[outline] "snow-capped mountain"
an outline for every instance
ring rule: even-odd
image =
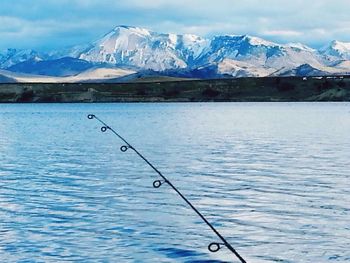
[[[107,63],[119,66],[129,66],[141,69],[149,69],[157,71],[162,71],[170,69],[183,69],[189,67],[202,53],[205,48],[209,45],[209,41],[193,35],[160,34],[136,27],[119,26],[99,40],[94,43],[91,48],[80,54],[79,58],[96,63]]]
[[[0,52],[0,68],[8,68],[19,63],[21,63],[29,60],[40,61],[44,59],[44,57],[36,51],[28,49],[28,50],[7,49],[7,50]]]
[[[347,43],[334,40],[327,46],[321,49],[320,52],[325,55],[328,56],[334,57],[336,59],[350,60],[350,43]]]
[[[271,42],[257,37],[245,35],[230,35],[218,36],[208,39],[193,35],[161,34],[137,27],[119,26],[99,40],[91,44],[91,47],[80,54],[79,58],[95,63],[107,63],[119,66],[125,66],[143,70],[165,71],[170,70],[191,70],[205,67],[212,65],[216,67],[219,74],[227,74],[235,77],[242,76],[266,76],[276,74],[284,75],[296,72],[306,72],[302,70],[295,70],[306,65],[320,72],[339,73],[345,73],[350,70],[336,66],[337,59],[331,58],[330,54],[316,50],[300,43],[280,44]],[[343,48],[343,56],[338,59],[346,58]]]
[[[334,41],[324,48],[317,50],[300,43],[280,44],[249,35],[230,35],[216,36],[210,39],[188,34],[182,35],[158,33],[141,28],[126,26],[118,26],[99,40],[89,43],[62,50],[53,51],[46,54],[41,54],[32,50],[20,50],[10,49],[0,53],[0,68],[21,73],[57,76],[69,76],[76,75],[93,68],[114,68],[129,70],[136,72],[153,71],[165,74],[184,76],[206,77],[231,76],[235,77],[254,76],[259,77],[272,76],[340,74],[350,74],[350,43]]]
[[[220,68],[226,72],[230,71],[230,65],[234,64],[233,69],[239,64],[244,64],[245,72],[245,76],[264,76],[280,70],[288,70],[304,64],[309,64],[316,67],[323,67],[322,59],[316,50],[307,47],[300,44],[291,44],[283,45],[267,41],[260,38],[245,35],[243,36],[221,36],[215,37],[211,42],[210,50],[201,59],[201,63],[218,63]],[[250,72],[249,68],[252,68],[254,72]]]

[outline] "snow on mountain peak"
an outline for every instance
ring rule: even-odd
[[[274,46],[280,46],[279,44],[269,41],[263,39],[258,37],[247,35],[232,35],[226,34],[228,35],[219,35],[214,37],[214,39],[219,40],[219,39],[224,40],[228,42],[235,43],[247,43],[253,46],[267,46],[265,47]]]
[[[17,50],[19,49],[8,49],[5,51],[1,52],[0,57],[0,68],[8,68],[16,64],[26,61],[30,60],[34,60],[38,61],[43,59],[41,55],[37,52],[33,50],[29,49]]]
[[[125,65],[137,68],[148,69],[159,71],[176,68],[183,68],[188,67],[186,63],[179,55],[176,49],[178,42],[178,36],[173,34],[159,34],[142,28],[134,27],[118,26],[111,32],[106,35],[100,40],[94,43],[90,49],[82,53],[79,58],[96,63],[107,63],[115,65]]]
[[[137,34],[147,36],[148,36],[152,33],[150,31],[144,28],[137,27],[131,26],[129,26],[121,25],[116,27],[109,33],[115,33],[117,32],[121,34]]]
[[[311,52],[315,52],[316,50],[305,45],[301,43],[289,43],[285,45],[285,46],[297,49]]]
[[[306,64],[315,69],[325,72],[333,73],[338,72],[346,72],[350,59],[350,43],[333,41],[324,49],[316,50],[300,43],[278,44],[258,37],[247,35],[221,35],[210,38],[204,38],[191,34],[178,35],[178,34],[159,33],[138,27],[119,25],[100,39],[87,45],[83,45],[43,55],[31,50],[19,50],[11,49],[0,53],[0,68],[8,68],[25,61],[51,61],[55,64],[54,58],[70,57],[83,60],[94,67],[104,67],[108,63],[110,67],[131,68],[136,71],[143,70],[165,71],[170,70],[194,70],[207,67],[217,68],[219,74],[229,74],[233,76],[267,76],[276,72],[293,72],[290,74],[298,74],[307,71],[294,70]]]
[[[192,41],[192,42],[204,40],[204,39],[199,36],[192,34],[184,34],[183,37],[185,39],[188,41]]]
[[[320,51],[322,54],[337,58],[350,60],[350,43],[334,40],[327,46],[321,49]]]
[[[265,40],[261,38],[248,35],[244,35],[244,40],[248,41],[251,45],[260,46],[279,46],[278,44]]]
[[[342,53],[350,52],[350,43],[337,41],[338,40],[333,40],[335,41],[332,41],[331,45],[333,49],[337,50]]]

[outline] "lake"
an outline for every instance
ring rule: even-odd
[[[160,178],[147,165],[130,150],[124,153],[118,149],[124,144],[110,132],[100,133],[101,125],[95,120],[87,120],[87,114],[95,114],[116,130],[153,163],[193,203],[248,262],[350,262],[350,103],[176,103],[164,104],[0,104],[0,262],[239,262],[225,247],[215,254],[206,250],[209,243],[219,241],[215,235],[187,205],[165,184],[158,189],[152,188],[153,181]]]

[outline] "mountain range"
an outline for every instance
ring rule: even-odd
[[[26,50],[8,49],[0,52],[0,82],[88,82],[119,81],[128,80],[142,76],[156,75],[189,78],[257,77],[276,76],[304,76],[343,75],[350,74],[350,43],[335,41],[320,49],[315,49],[299,43],[279,44],[256,37],[247,35],[222,35],[208,38],[187,34],[182,35],[158,33],[141,28],[126,26],[118,26],[100,39],[94,42],[69,48],[44,53],[33,50]]]

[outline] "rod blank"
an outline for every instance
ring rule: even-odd
[[[126,152],[129,149],[133,150],[136,154],[148,164],[163,180],[157,180],[153,182],[153,188],[160,188],[163,184],[167,184],[187,203],[191,208],[209,227],[216,235],[220,239],[222,243],[214,242],[208,245],[208,250],[213,253],[218,252],[224,245],[239,259],[241,263],[247,263],[244,259],[228,242],[218,231],[197,209],[163,174],[149,161],[120,135],[116,131],[95,115],[89,113],[88,118],[89,120],[95,119],[99,121],[102,125],[101,130],[102,132],[106,132],[109,130],[125,143],[125,145],[121,146],[120,149],[122,152]]]

